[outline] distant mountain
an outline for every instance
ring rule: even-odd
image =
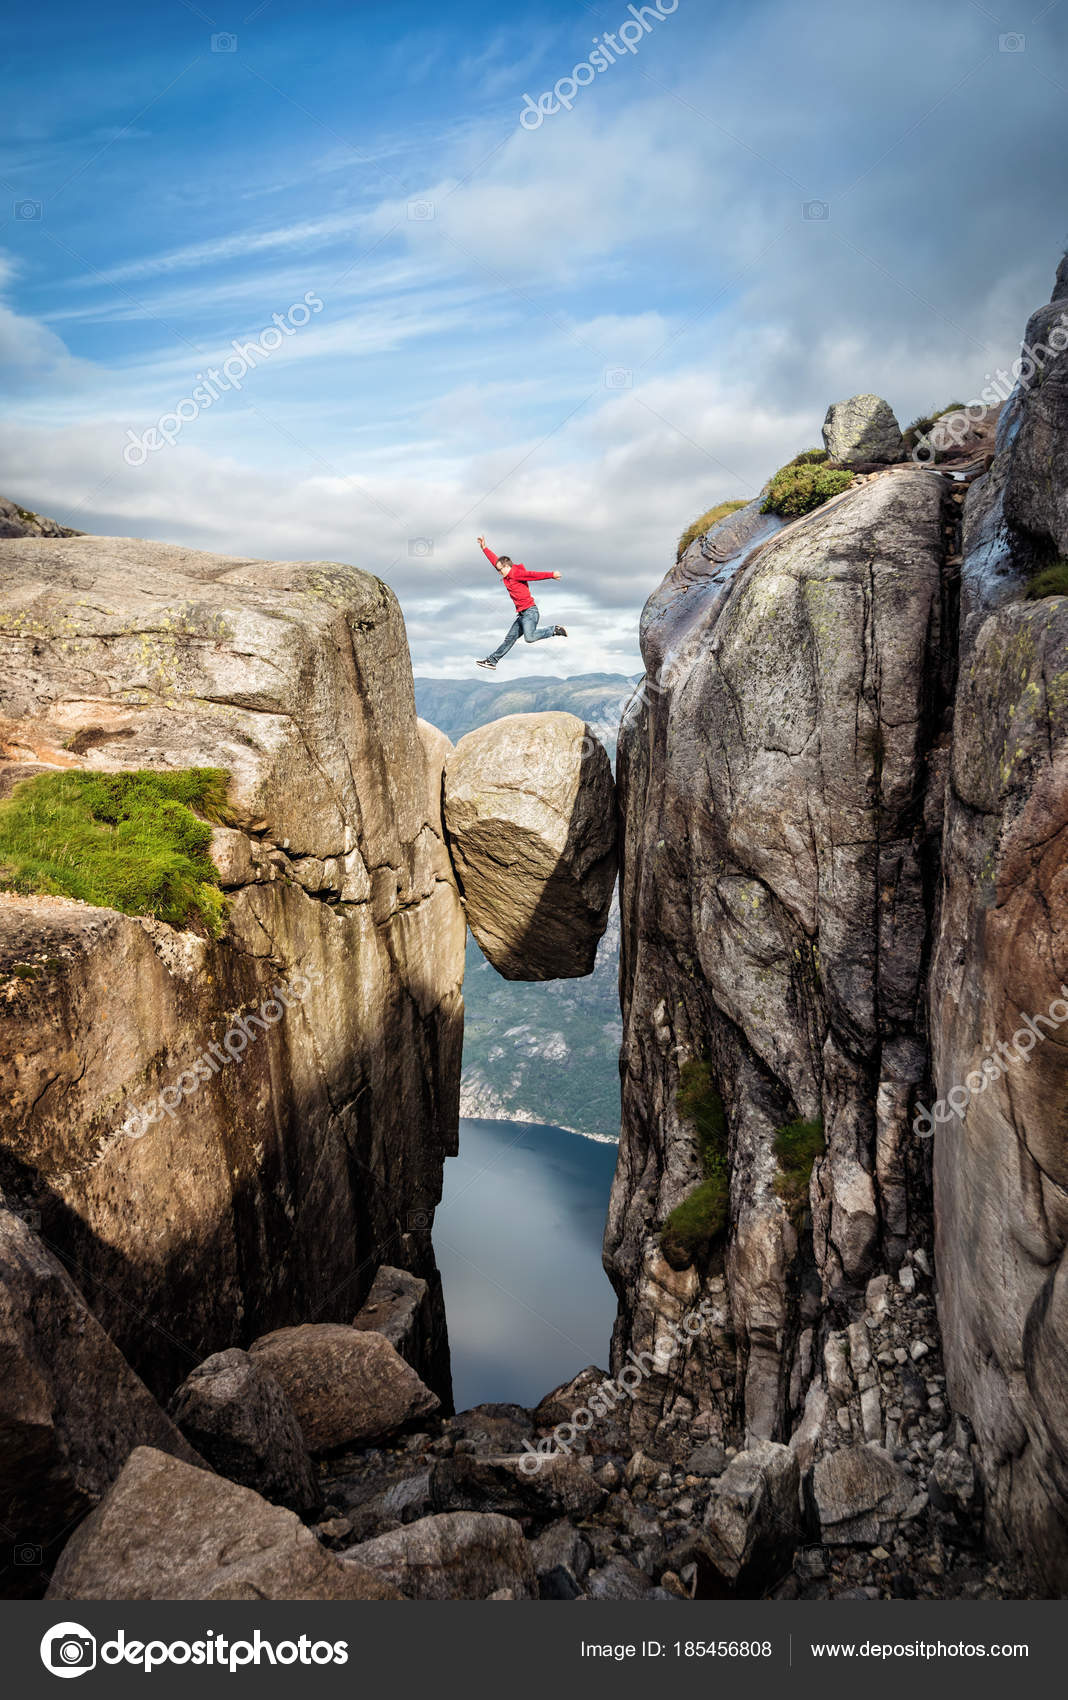
[[[617,730],[624,707],[641,676],[630,677],[611,674],[587,674],[564,679],[543,676],[514,681],[495,680],[489,675],[466,680],[415,678],[417,713],[446,733],[454,742],[476,727],[511,714],[566,710],[584,720],[605,744],[614,759]]]
[[[464,992],[466,1007],[461,1112],[465,1116],[548,1123],[596,1138],[616,1140],[620,1116],[618,1056],[622,1033],[618,994],[620,921],[615,901],[593,974],[584,979],[519,984],[502,979],[469,935]],[[624,707],[639,680],[620,675],[593,674],[564,679],[537,677],[519,681],[415,679],[417,712],[455,741],[478,726],[512,713],[562,710],[576,714],[591,726],[614,759],[618,726]]]

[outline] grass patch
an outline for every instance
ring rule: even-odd
[[[794,1121],[778,1129],[775,1135],[774,1148],[778,1163],[774,1184],[777,1196],[785,1203],[792,1214],[800,1213],[807,1207],[811,1174],[815,1161],[825,1150],[823,1123],[818,1119],[814,1121]]]
[[[690,1122],[695,1128],[704,1180],[666,1217],[661,1233],[661,1246],[670,1262],[683,1266],[709,1251],[726,1230],[729,1193],[729,1179],[727,1159],[728,1130],[724,1107],[707,1061],[694,1059],[683,1064],[675,1103],[681,1120]]]
[[[1024,595],[1030,599],[1040,599],[1051,596],[1068,595],[1068,560],[1062,559],[1052,563],[1035,574],[1026,585]]]
[[[209,853],[211,821],[225,818],[228,775],[218,768],[198,768],[171,772],[135,771],[115,773],[66,772],[36,775],[21,782],[0,808],[0,888],[22,893],[61,895],[136,915],[151,915],[178,927],[192,926],[216,937],[221,930],[226,906]]]
[[[809,449],[774,474],[761,509],[761,513],[774,513],[787,518],[796,518],[815,509],[850,486],[855,475],[848,470],[830,467],[825,464],[828,455],[823,451]]]
[[[692,542],[709,531],[717,522],[747,505],[745,500],[732,500],[718,504],[696,519],[683,533],[679,539],[677,555],[677,559],[681,558]]]
[[[965,408],[966,403],[955,401],[942,408],[923,416],[919,416],[908,425],[903,433],[906,449],[911,453],[921,441],[925,439],[931,428],[937,420],[951,413],[961,411]]]

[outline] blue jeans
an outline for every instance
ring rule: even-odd
[[[555,636],[555,626],[538,632],[539,609],[533,605],[517,616],[501,644],[487,659],[497,663],[522,636],[528,644]]]

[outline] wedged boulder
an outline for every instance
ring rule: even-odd
[[[705,1516],[704,1529],[712,1560],[725,1580],[740,1590],[762,1588],[777,1579],[789,1569],[801,1532],[799,1504],[799,1466],[789,1447],[765,1440],[734,1456],[715,1483]]]
[[[872,1445],[845,1446],[820,1458],[813,1468],[810,1484],[810,1498],[825,1544],[851,1544],[871,1546],[893,1537],[899,1521],[908,1513],[916,1493],[912,1481],[887,1452]]]
[[[610,761],[603,747],[581,720],[565,712],[506,716],[466,734],[449,755],[445,767],[445,822],[453,863],[466,904],[468,924],[487,958],[505,979],[534,981],[583,976],[593,971],[597,945],[607,925],[616,869],[615,796]]]
[[[183,1382],[170,1401],[169,1410],[175,1422],[206,1462],[219,1474],[297,1512],[308,1514],[322,1502],[315,1471],[304,1445],[301,1428],[294,1409],[279,1383],[263,1364],[255,1363],[246,1352],[235,1348],[210,1356]]]
[[[333,1600],[396,1599],[401,1596],[386,1580],[356,1564],[346,1564],[329,1552],[292,1512],[270,1503],[252,1491],[146,1447],[138,1447],[100,1505],[75,1532],[59,1557],[46,1598],[53,1599],[162,1600]]]
[[[440,1402],[383,1335],[339,1324],[306,1324],[278,1330],[254,1340],[248,1351],[253,1362],[269,1371],[283,1389],[297,1415],[307,1450],[313,1454],[386,1436],[411,1421],[437,1410]]]
[[[428,1283],[407,1271],[383,1265],[378,1271],[366,1300],[352,1322],[353,1328],[377,1333],[387,1340],[405,1361],[418,1372],[432,1335],[434,1324]]]
[[[877,395],[866,393],[829,405],[823,426],[824,445],[831,458],[844,463],[871,462],[891,463],[905,458],[905,446],[899,424],[889,404]]]
[[[537,1585],[531,1553],[518,1522],[501,1515],[464,1511],[428,1517],[349,1549],[342,1557],[370,1570],[414,1599],[486,1599],[503,1588],[512,1589],[514,1599],[537,1598]]]
[[[0,1207],[0,1523],[7,1532],[8,1560],[14,1547],[15,1565],[4,1564],[3,1592],[11,1594],[33,1589],[38,1572],[32,1557],[39,1548],[44,1559],[72,1523],[92,1509],[118,1475],[133,1448],[147,1444],[196,1464],[197,1454],[166,1415],[93,1316],[69,1275],[20,1216]]]

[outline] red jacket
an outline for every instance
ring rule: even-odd
[[[503,583],[509,594],[518,614],[536,605],[528,587],[528,583],[532,581],[553,579],[553,572],[529,572],[522,564],[514,563],[503,578]],[[487,547],[483,546],[483,550],[491,565],[496,566],[499,558]]]

